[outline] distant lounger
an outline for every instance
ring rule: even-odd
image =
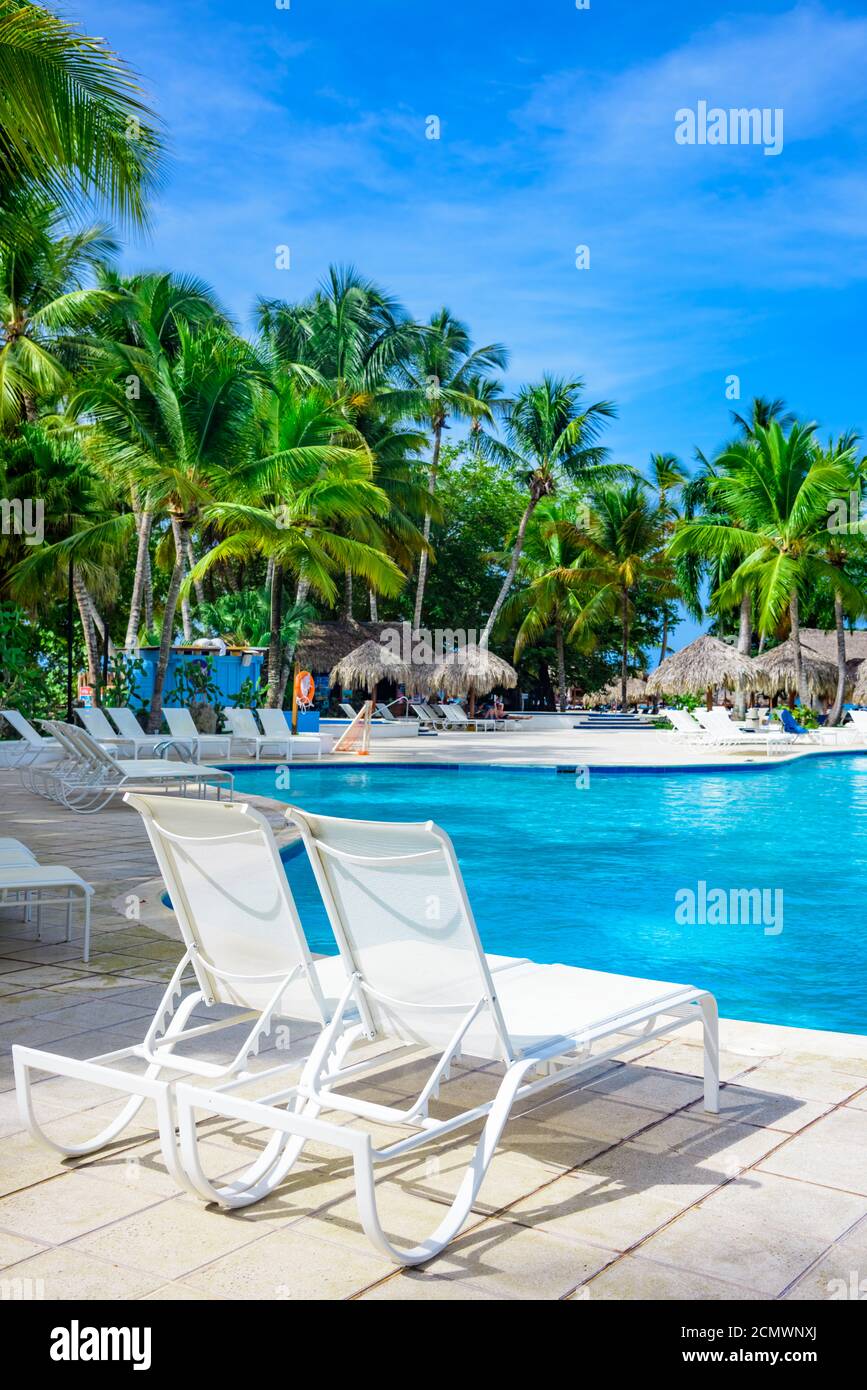
[[[189,754],[194,760],[204,756],[229,757],[231,750],[231,734],[203,734],[198,730],[188,709],[179,707],[169,707],[163,706],[163,714],[174,740],[189,750]]]
[[[93,814],[107,806],[116,794],[131,784],[148,783],[178,790],[184,795],[188,786],[194,785],[201,797],[209,784],[214,786],[218,796],[224,788],[232,795],[233,780],[232,773],[202,765],[178,761],[117,759],[85,731],[59,721],[42,721],[44,726],[63,745],[67,756],[56,765],[40,774],[41,782],[35,789],[60,802],[69,809],[80,814]]]

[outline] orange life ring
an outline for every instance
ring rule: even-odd
[[[312,703],[315,692],[315,682],[313,677],[309,671],[302,671],[297,674],[295,678],[294,685],[295,694],[299,701],[305,704]]]

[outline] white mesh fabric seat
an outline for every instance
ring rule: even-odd
[[[351,1154],[360,1219],[371,1242],[398,1263],[411,1265],[430,1259],[455,1235],[469,1214],[514,1103],[626,1051],[696,1022],[702,1027],[705,1052],[705,1104],[710,1111],[718,1108],[718,1031],[716,1004],[709,992],[687,985],[484,955],[451,840],[432,822],[408,824],[337,819],[292,806],[286,815],[300,830],[349,978],[348,991],[306,1063],[292,1107],[249,1100],[224,1087],[207,1090],[178,1085],[178,1114],[185,1165],[195,1161],[195,1113],[203,1111],[270,1127],[272,1134],[327,1143]],[[482,1118],[486,1121],[457,1193],[432,1236],[409,1249],[398,1248],[384,1233],[378,1215],[373,1168]],[[404,1108],[367,1101],[340,1088],[358,1069],[338,1062],[356,1042],[375,1041],[423,1048],[432,1054],[430,1075],[415,1101]],[[492,1079],[493,1099],[444,1120],[430,1119],[427,1105],[460,1057],[504,1063],[503,1080]],[[327,1108],[360,1119],[410,1129],[410,1136],[376,1148],[365,1130],[319,1118]],[[230,1207],[254,1198],[216,1189],[198,1177],[201,1194]]]
[[[169,707],[163,706],[163,714],[173,738],[182,745],[189,748],[191,756],[196,759],[202,756],[229,757],[231,750],[231,734],[203,734],[199,732],[188,709],[179,707]]]

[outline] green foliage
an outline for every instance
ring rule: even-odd
[[[66,644],[50,627],[33,623],[22,609],[9,602],[1,602],[0,607],[0,707],[17,708],[29,719],[63,717],[66,706]],[[74,651],[74,670],[78,669],[83,657],[83,650],[79,640]]]
[[[469,452],[464,444],[445,446],[442,450],[437,494],[445,519],[430,528],[436,563],[429,569],[425,600],[425,623],[430,629],[453,627],[481,629],[500,589],[503,573],[499,565],[488,557],[502,549],[508,535],[515,531],[525,503],[519,485],[495,465]]]
[[[250,708],[255,709],[266,705],[268,689],[267,682],[260,677],[257,683],[252,677],[248,677],[242,682],[233,704],[235,708]]]
[[[113,705],[133,707],[133,702],[138,702],[138,713],[147,708],[146,703],[137,692],[146,671],[146,662],[141,658],[133,658],[122,654],[115,657],[110,666],[107,695],[103,697],[103,703],[109,703]]]
[[[166,705],[187,707],[197,704],[211,705],[219,714],[222,709],[219,686],[215,678],[213,656],[206,656],[186,658],[176,664],[174,671],[174,682],[164,699]]]

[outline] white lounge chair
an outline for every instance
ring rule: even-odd
[[[755,730],[744,728],[733,722],[725,710],[714,710],[697,712],[706,741],[710,745],[721,747],[749,747],[764,748],[768,755],[776,749],[785,747],[790,741],[781,729]]]
[[[180,1083],[176,1091],[183,1162],[203,1196],[230,1208],[245,1205],[273,1189],[271,1178],[244,1192],[211,1184],[197,1165],[196,1112],[204,1112],[267,1127],[273,1134],[269,1147],[283,1139],[322,1141],[352,1157],[360,1219],[371,1242],[398,1264],[411,1265],[431,1259],[457,1233],[468,1216],[514,1105],[625,1051],[695,1022],[703,1026],[706,1109],[718,1110],[718,1029],[716,1001],[706,991],[673,983],[484,955],[451,840],[437,825],[364,822],[323,817],[292,807],[286,815],[299,827],[347,970],[347,984],[338,1008],[313,1049],[296,1089],[270,1101],[243,1098],[235,1086],[200,1088]],[[409,1250],[396,1247],[383,1232],[377,1211],[374,1166],[406,1155],[482,1119],[486,1122],[457,1193],[433,1234]],[[415,1100],[405,1107],[365,1101],[338,1088],[358,1076],[348,1049],[374,1040],[432,1050],[430,1076]],[[440,1121],[428,1116],[428,1104],[461,1055],[504,1064],[504,1076],[491,1076],[493,1098]],[[383,1145],[349,1123],[331,1123],[319,1117],[322,1110],[409,1130],[408,1136]]]
[[[466,730],[473,728],[484,731],[495,731],[497,723],[496,719],[474,715],[471,720],[461,705],[453,704],[443,704],[438,707],[445,718],[448,725]]]
[[[179,1186],[191,1186],[178,1161],[172,1087],[183,1073],[218,1080],[246,1074],[266,1036],[281,1021],[289,1040],[297,1027],[300,1038],[317,1033],[330,1017],[346,983],[341,959],[312,960],[268,822],[261,813],[247,806],[127,793],[125,799],[142,817],[175,911],[186,949],[140,1044],[84,1060],[25,1046],[13,1046],[15,1081],[22,1115],[33,1136],[61,1154],[72,1156],[92,1153],[115,1140],[135,1117],[145,1100],[154,1101],[164,1161]],[[118,1116],[91,1139],[77,1144],[64,1143],[46,1133],[36,1113],[31,1071],[71,1077],[130,1097]],[[189,1050],[176,1057],[174,1049],[243,1023],[251,1025],[228,1061],[218,1062]],[[266,1161],[254,1162],[246,1180],[253,1184],[283,1157],[287,1141],[281,1136]],[[194,1010],[230,1004],[236,1011],[215,1021],[186,1027]],[[297,1064],[297,1056],[281,1045],[276,1064],[255,1075],[278,1076]],[[133,1058],[144,1064],[141,1073],[129,1069]],[[243,1190],[243,1177],[233,1183]]]
[[[867,738],[867,710],[855,709],[849,709],[848,713],[852,727],[852,732],[862,738]]]
[[[10,767],[17,771],[23,783],[28,786],[27,770],[39,761],[56,760],[61,757],[63,751],[57,740],[41,736],[31,723],[16,709],[2,709],[0,715],[19,736],[15,743],[10,745]]]
[[[180,745],[189,750],[189,756],[196,761],[203,755],[228,758],[231,754],[231,734],[203,734],[197,729],[189,710],[185,708],[163,706],[163,714],[173,737]]]
[[[20,841],[9,837],[1,837],[0,842],[0,866],[9,866],[37,862],[36,857],[29,848]]]
[[[172,747],[176,746],[178,740],[161,734],[149,735],[144,733],[134,713],[127,707],[105,707],[106,712],[123,738],[129,739],[134,748],[135,756],[139,758],[145,751],[156,757],[166,757]]]
[[[42,912],[46,906],[61,905],[66,907],[66,942],[72,941],[72,908],[77,897],[82,898],[84,909],[83,957],[86,963],[90,955],[90,912],[93,887],[68,867],[59,865],[40,865],[32,855],[30,860],[22,860],[16,863],[0,863],[0,906],[10,906],[9,894],[13,895],[15,903],[24,905],[26,919],[30,920],[34,907],[36,912],[37,940],[42,938]]]
[[[339,707],[346,718],[353,720],[358,717],[357,713],[351,705],[347,702],[340,702]]]
[[[693,741],[702,739],[703,731],[700,725],[696,722],[688,711],[681,709],[666,709],[661,712],[672,725],[676,733]]]
[[[311,755],[315,751],[318,759],[321,759],[321,740],[318,734],[312,732],[292,734],[284,711],[274,708],[260,708],[257,713],[264,735],[279,742],[289,736],[288,754],[290,761],[297,744],[299,752],[309,751]]]
[[[447,722],[443,716],[437,714],[427,702],[413,701],[410,705],[423,727],[439,730],[445,727]]]
[[[53,784],[46,794],[52,795],[69,809],[81,814],[93,814],[104,808],[116,794],[129,784],[151,783],[178,790],[185,795],[188,784],[194,784],[202,797],[208,784],[214,784],[219,798],[223,788],[227,788],[231,800],[234,779],[231,773],[204,765],[176,761],[115,758],[84,730],[56,721],[43,721],[44,726],[69,750],[70,760],[46,771],[43,776]]]
[[[263,747],[278,748],[278,755],[291,761],[291,735],[284,721],[285,732],[278,735],[263,734],[257,725],[251,709],[233,708],[225,708],[224,717],[229,726],[233,740],[246,745],[255,755],[256,761],[260,759]]]

